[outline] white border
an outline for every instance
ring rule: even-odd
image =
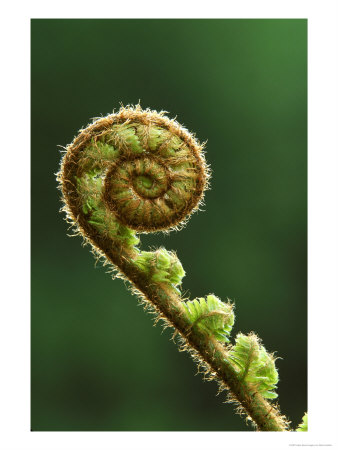
[[[337,402],[337,351],[334,345],[337,341],[337,309],[338,247],[337,242],[338,216],[337,99],[338,66],[337,5],[336,0],[306,1],[256,1],[252,0],[192,2],[174,0],[168,3],[139,1],[118,2],[110,1],[59,1],[54,3],[33,1],[13,2],[4,15],[1,29],[2,57],[2,92],[1,124],[5,124],[2,134],[2,155],[9,159],[4,162],[1,180],[2,204],[1,235],[7,237],[2,243],[2,259],[6,275],[1,285],[2,310],[0,327],[1,337],[1,422],[0,447],[5,450],[93,450],[130,449],[186,449],[227,448],[232,450],[252,448],[267,449],[284,449],[293,444],[313,446],[327,444],[337,445],[336,414],[333,407]],[[30,18],[63,18],[121,17],[154,18],[163,17],[198,18],[307,18],[309,29],[309,278],[309,389],[310,431],[306,433],[269,433],[237,432],[219,433],[79,432],[30,432],[30,397],[29,374],[30,369],[29,238],[29,180],[30,92],[29,84],[30,62]],[[15,163],[16,179],[21,180],[20,186],[13,183],[11,168]],[[16,140],[20,133],[20,148],[16,147]],[[14,197],[8,197],[9,190],[14,190]],[[24,239],[19,241],[14,237],[23,235]],[[13,248],[13,238],[18,242]],[[27,194],[22,195],[22,186]]]

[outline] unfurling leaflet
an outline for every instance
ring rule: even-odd
[[[296,430],[296,431],[300,432],[304,432],[308,431],[308,413],[305,413],[302,419],[301,425],[300,423],[298,427]]]
[[[288,422],[280,413],[277,405],[269,401],[277,396],[275,390],[278,378],[273,355],[269,354],[254,334],[238,334],[234,347],[228,342],[234,321],[233,304],[223,302],[212,294],[190,301],[182,298],[181,285],[185,272],[175,252],[162,248],[152,251],[144,251],[139,248],[139,234],[157,231],[170,231],[184,225],[191,214],[198,209],[208,185],[209,171],[203,153],[203,145],[187,130],[163,113],[137,107],[122,107],[119,112],[98,119],[83,129],[68,147],[62,160],[58,178],[67,219],[92,247],[94,252],[117,270],[120,276],[129,281],[133,290],[146,305],[150,305],[165,325],[171,326],[179,336],[181,344],[210,376],[218,380],[221,389],[227,389],[230,401],[235,402],[240,413],[245,413],[257,430],[283,431],[288,429]]]
[[[234,323],[234,315],[232,305],[229,303],[224,303],[219,299],[213,295],[208,295],[206,300],[202,298],[184,302],[183,305],[187,314],[187,318],[191,323],[191,327],[197,324],[200,330],[211,337],[213,337],[222,342],[229,342],[228,337]]]
[[[268,353],[265,348],[261,345],[257,336],[253,333],[246,335],[239,333],[236,338],[236,344],[232,348],[229,354],[229,358],[235,365],[238,369],[239,378],[244,382],[248,382],[257,386],[257,389],[263,397],[272,399],[277,397],[277,393],[275,391],[278,380],[278,373],[275,366],[273,355]]]

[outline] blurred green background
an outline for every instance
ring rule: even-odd
[[[32,166],[32,367],[31,428],[36,431],[123,430],[203,431],[251,430],[229,405],[223,404],[225,393],[218,395],[216,382],[203,382],[194,363],[169,340],[171,333],[155,326],[120,280],[112,281],[103,268],[97,267],[88,247],[82,248],[80,238],[67,237],[67,225],[59,211],[61,204],[55,178],[60,159],[59,147],[71,142],[78,129],[94,118],[130,103],[166,111],[207,143],[207,160],[212,169],[212,189],[207,192],[204,211],[194,215],[184,230],[167,236],[159,234],[142,236],[143,247],[163,245],[169,250],[176,250],[187,274],[182,285],[192,298],[213,292],[224,300],[228,297],[236,302],[236,322],[233,333],[256,331],[268,350],[277,352],[280,377],[278,392],[282,412],[297,425],[307,407],[307,20],[46,20],[34,19],[31,24]]]

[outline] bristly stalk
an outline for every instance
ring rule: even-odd
[[[121,108],[119,112],[97,120],[82,130],[66,150],[58,176],[67,219],[92,247],[95,253],[102,257],[118,271],[119,275],[130,282],[134,293],[139,296],[146,305],[150,305],[167,326],[171,326],[180,337],[182,345],[212,378],[216,379],[221,387],[228,390],[230,401],[235,402],[240,413],[245,413],[259,431],[287,431],[289,424],[285,417],[281,415],[278,406],[270,401],[278,396],[275,392],[278,377],[274,357],[266,351],[255,334],[238,335],[234,347],[228,341],[234,321],[233,305],[229,302],[225,303],[213,295],[187,302],[181,297],[180,286],[185,272],[175,253],[162,248],[152,251],[142,251],[137,246],[140,242],[137,233],[178,229],[201,204],[210,174],[204,158],[203,147],[194,136],[174,120],[170,120],[161,112],[143,110],[138,106]]]

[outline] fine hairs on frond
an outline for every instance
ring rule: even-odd
[[[236,403],[239,414],[244,414],[259,431],[286,431],[290,424],[270,400],[278,396],[275,392],[278,376],[273,355],[267,352],[255,334],[237,335],[235,346],[230,345],[230,335],[234,321],[234,306],[230,301],[224,302],[213,294],[190,301],[186,291],[181,292],[185,271],[175,251],[168,251],[164,247],[141,250],[139,235],[143,233],[179,231],[184,227],[192,214],[198,211],[203,204],[205,191],[209,188],[210,170],[204,155],[205,143],[200,143],[197,137],[174,119],[169,119],[166,112],[140,108],[140,104],[123,106],[118,111],[103,117],[96,118],[81,131],[66,148],[57,177],[62,194],[63,212],[74,233],[83,237],[83,245],[89,244],[97,263],[102,265],[113,278],[120,278],[137,298],[140,305],[153,316],[154,325],[161,321],[163,329],[172,328],[172,341],[177,337],[179,350],[188,352],[197,365],[198,370],[206,380],[217,380],[219,393],[227,389],[229,401]]]

